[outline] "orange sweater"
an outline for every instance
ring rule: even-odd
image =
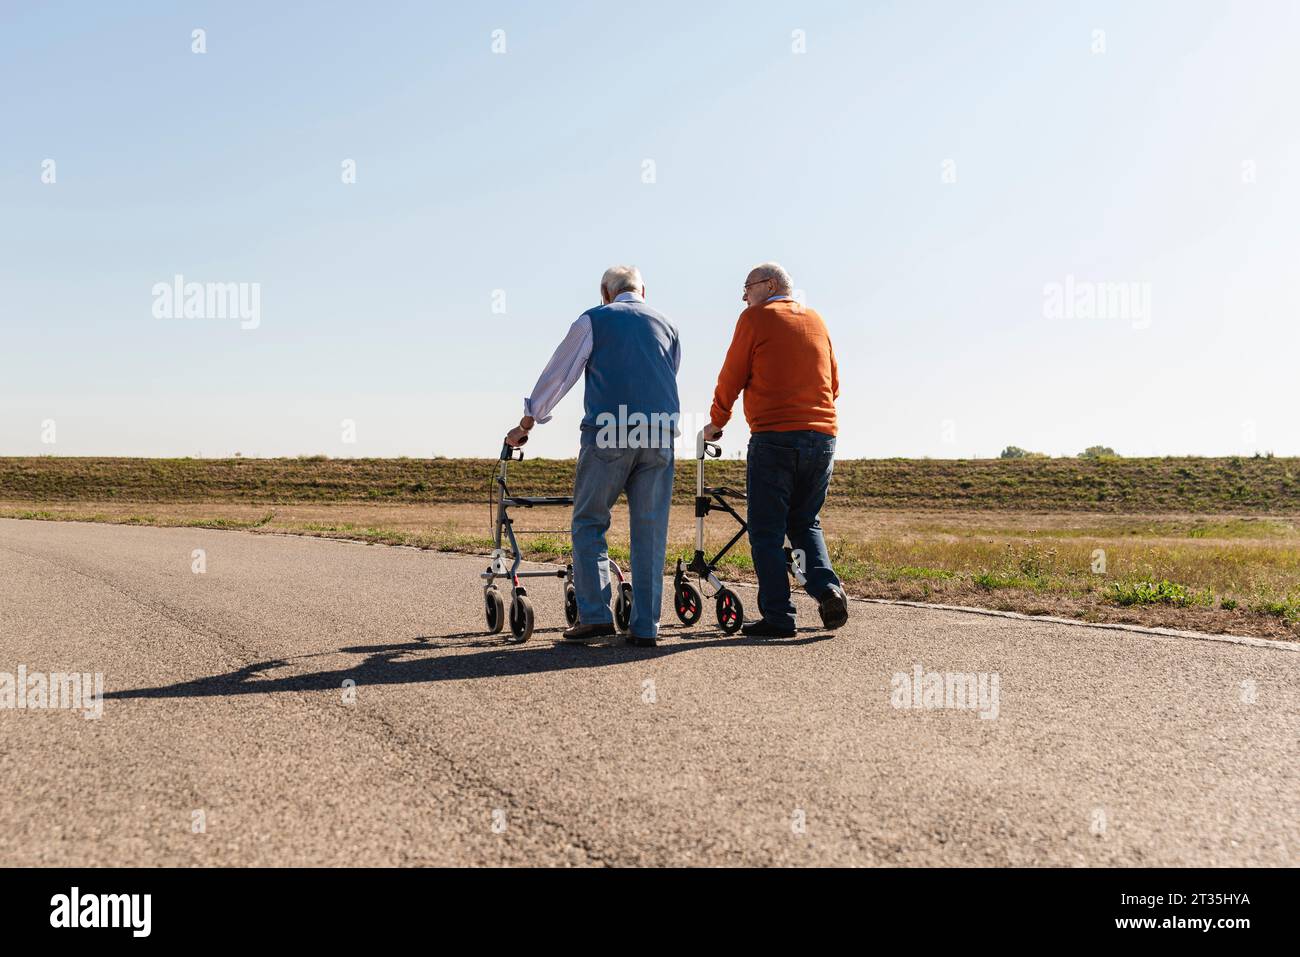
[[[737,395],[744,389],[744,412],[751,432],[809,430],[835,435],[838,429],[834,402],[839,393],[837,367],[827,329],[819,313],[792,300],[775,300],[747,308],[738,319],[732,341],[717,382],[711,412],[711,422],[720,429],[729,421]]]

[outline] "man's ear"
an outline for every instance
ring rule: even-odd
[[[640,296],[643,300],[646,298],[647,288],[643,282],[640,292]]]

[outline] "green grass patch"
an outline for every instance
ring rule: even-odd
[[[1020,588],[1038,590],[1044,588],[1044,582],[1040,579],[1012,573],[993,571],[984,571],[972,575],[972,582],[978,588],[989,591],[1008,588]]]
[[[897,569],[895,574],[897,578],[933,581],[941,581],[950,580],[958,577],[957,573],[948,570],[935,568],[911,566],[904,566]]]
[[[1177,607],[1190,607],[1194,605],[1212,605],[1213,597],[1209,591],[1199,592],[1177,583],[1162,579],[1112,583],[1104,590],[1104,598],[1111,603],[1123,606],[1165,605]]]
[[[538,535],[540,536],[525,536],[520,538],[520,545],[524,552],[533,555],[558,556],[572,556],[572,545],[571,540]]]
[[[1294,625],[1300,622],[1300,599],[1290,597],[1283,599],[1266,599],[1256,602],[1252,607],[1258,612],[1278,618],[1288,625]]]

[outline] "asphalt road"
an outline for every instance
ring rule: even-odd
[[[850,626],[828,637],[805,601],[797,639],[767,642],[728,638],[702,623],[687,633],[673,621],[659,649],[557,647],[563,616],[558,582],[533,582],[539,628],[530,643],[515,647],[483,632],[477,558],[313,539],[203,530],[0,521],[0,705],[4,673],[102,672],[105,691],[101,718],[56,708],[0,709],[0,865],[254,864],[1295,865],[1300,851],[1298,651],[855,602]],[[983,674],[987,698],[975,708],[899,707],[917,666],[923,671]],[[195,549],[205,550],[206,572],[195,573]]]

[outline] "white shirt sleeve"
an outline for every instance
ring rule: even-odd
[[[583,373],[592,352],[592,330],[589,316],[584,314],[574,322],[565,338],[557,348],[538,380],[530,396],[524,399],[525,415],[533,417],[539,424],[549,422],[552,411],[564,397]]]

